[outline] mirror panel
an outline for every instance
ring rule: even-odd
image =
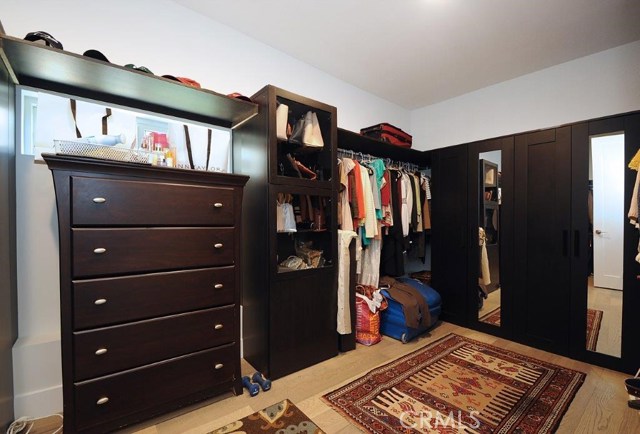
[[[478,281],[478,321],[500,327],[501,323],[501,296],[500,273],[500,211],[502,203],[500,177],[501,179],[501,163],[502,155],[500,150],[479,153],[478,202],[479,206],[478,223],[479,268]]]
[[[626,214],[624,207],[624,174],[625,170],[624,151],[624,133],[590,136],[589,189],[588,206],[590,233],[590,241],[589,275],[587,281],[587,314],[586,349],[592,351],[617,357],[621,357],[621,347],[623,280],[623,236]]]

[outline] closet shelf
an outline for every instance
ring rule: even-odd
[[[280,150],[285,152],[289,152],[297,155],[304,154],[310,154],[322,152],[324,148],[322,147],[317,147],[307,146],[300,144],[294,143],[287,140],[278,140],[278,145],[280,146]]]
[[[396,146],[383,141],[368,137],[362,135],[345,129],[338,128],[338,148],[368,154],[382,158],[388,158],[398,161],[404,161],[412,163],[422,167],[431,167],[430,151],[420,151],[413,149]]]
[[[206,89],[199,89],[165,78],[125,68],[121,66],[104,62],[66,51],[56,49],[0,34],[0,55],[10,71],[12,80],[16,84],[62,93],[118,105],[197,121],[226,128],[234,128],[257,114],[259,106],[249,102],[232,98]]]

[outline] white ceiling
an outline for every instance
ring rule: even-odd
[[[174,0],[175,2],[207,16],[364,90],[408,109],[413,109],[441,101],[478,89],[548,67],[640,39],[640,0],[269,0]]]

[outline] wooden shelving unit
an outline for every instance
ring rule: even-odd
[[[71,95],[187,119],[232,129],[258,113],[258,105],[245,101],[231,98],[206,89],[199,89],[159,76],[152,75],[97,60],[73,53],[52,48],[4,35],[0,35],[0,55],[8,67],[14,84],[22,85]]]

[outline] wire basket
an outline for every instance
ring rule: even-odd
[[[57,154],[71,155],[126,162],[149,164],[151,154],[147,151],[121,148],[96,144],[92,144],[76,141],[58,140],[54,140],[55,149]]]

